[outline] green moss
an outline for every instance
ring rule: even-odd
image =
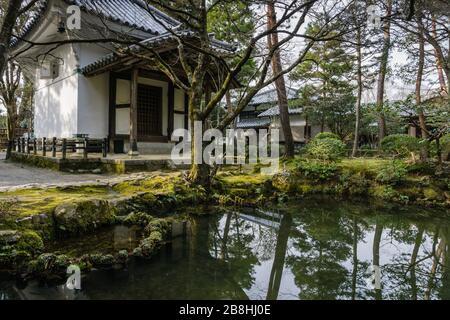
[[[85,200],[87,201],[82,201],[70,203],[64,203],[56,208],[54,214],[55,226],[59,234],[67,235],[79,234],[87,231],[91,231],[101,226],[109,224],[115,221],[115,208],[110,206],[108,202],[103,200]]]
[[[28,230],[21,233],[20,239],[16,245],[16,249],[21,251],[25,251],[31,254],[32,256],[39,252],[41,252],[44,248],[44,244],[42,239],[39,234],[33,231]]]
[[[113,255],[109,254],[104,255],[102,254],[93,254],[89,256],[89,261],[92,266],[98,268],[107,268],[112,267],[115,263],[115,259]]]
[[[149,224],[149,223],[153,218],[152,216],[146,213],[142,212],[132,212],[125,218],[123,222],[126,224],[135,225],[145,226]]]
[[[392,160],[381,159],[363,158],[358,159],[344,159],[336,165],[341,169],[342,173],[350,174],[350,175],[354,174],[358,174],[365,177],[374,177],[378,174],[380,170],[388,165]]]
[[[150,257],[161,247],[163,238],[163,234],[159,231],[155,231],[150,234],[150,236],[141,241],[139,247],[134,250],[133,255],[140,257]]]
[[[433,188],[429,187],[423,189],[423,193],[426,199],[432,201],[443,201],[444,199],[444,194]]]
[[[169,231],[170,227],[170,223],[168,219],[158,218],[160,219],[155,219],[150,221],[147,225],[145,229],[146,234],[152,235],[152,233],[157,232],[164,234]]]

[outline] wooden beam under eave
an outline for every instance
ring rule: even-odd
[[[133,68],[131,76],[131,88],[130,111],[130,145],[129,156],[137,156],[139,155],[137,143],[138,131],[138,109],[138,85],[139,69],[137,68]]]

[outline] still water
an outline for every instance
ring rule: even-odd
[[[132,260],[125,270],[97,270],[82,276],[82,291],[75,293],[64,288],[63,283],[52,284],[33,281],[24,284],[0,275],[0,299],[254,299],[258,300],[269,299],[450,299],[450,218],[429,218],[429,215],[442,216],[449,213],[403,207],[389,207],[318,199],[305,201],[271,209],[238,209],[228,210],[209,208],[211,215],[190,218],[188,222],[177,226],[173,231],[174,237],[150,261]],[[113,249],[116,230],[107,231],[103,241],[111,241]],[[61,243],[61,250],[70,251],[70,243]],[[72,243],[73,250],[80,248],[79,244]],[[129,233],[122,228],[118,232]],[[380,284],[375,280],[379,274]]]

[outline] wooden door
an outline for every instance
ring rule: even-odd
[[[142,84],[138,84],[138,89],[137,115],[138,127],[138,134],[139,140],[144,140],[148,137],[162,136],[162,88]]]

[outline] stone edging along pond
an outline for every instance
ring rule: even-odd
[[[257,174],[249,175],[240,175],[224,172],[213,183],[211,193],[201,187],[189,185],[179,173],[166,174],[129,181],[116,182],[110,185],[94,185],[41,189],[29,189],[0,193],[0,269],[33,276],[49,274],[64,276],[68,265],[75,263],[85,270],[93,268],[107,268],[126,264],[130,256],[151,257],[161,245],[173,222],[187,219],[187,215],[178,215],[172,214],[175,209],[196,205],[206,204],[257,206],[267,202],[283,201],[320,194],[343,197],[359,197],[363,196],[397,202],[439,207],[449,208],[448,190],[439,188],[439,183],[427,183],[400,186],[382,185],[360,178],[336,179],[329,181],[312,181],[291,172],[284,172],[271,178]],[[73,257],[62,254],[45,253],[47,243],[55,239],[76,238],[95,231],[105,226],[119,224],[136,225],[142,228],[143,238],[133,252],[121,251],[114,254],[89,254],[79,257]]]

